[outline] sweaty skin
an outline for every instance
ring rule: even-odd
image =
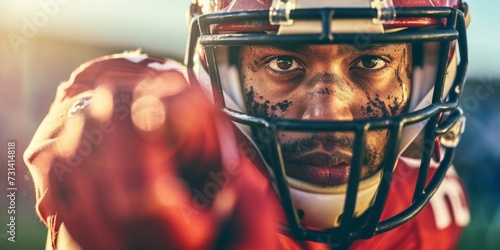
[[[406,44],[386,44],[384,45],[371,45],[361,48],[349,45],[268,46],[249,46],[240,48],[239,61],[240,73],[247,111],[251,114],[259,117],[316,120],[352,121],[352,120],[394,116],[406,111],[411,89],[411,47]],[[280,139],[287,175],[319,185],[335,185],[346,183],[350,169],[354,136],[354,132],[314,133],[281,132]],[[364,148],[365,154],[361,176],[365,178],[380,168],[388,138],[388,131],[380,130],[368,132]]]

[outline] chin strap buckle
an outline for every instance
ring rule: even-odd
[[[290,19],[290,11],[296,8],[296,5],[295,0],[273,0],[272,6],[271,6],[269,14],[269,22],[273,25],[292,25],[293,23],[293,19]]]

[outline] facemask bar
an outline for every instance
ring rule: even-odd
[[[427,178],[428,169],[434,148],[433,142],[429,140],[424,140],[424,149],[422,157],[421,165],[419,171],[418,179],[414,193],[413,200],[418,200],[419,196],[425,195],[425,182]],[[440,60],[439,64],[440,66],[436,75],[437,76],[436,83],[441,83],[445,81],[446,73],[446,67],[441,67],[441,65],[446,64],[450,50],[451,44],[447,42],[441,42],[441,50],[439,60]],[[435,130],[438,123],[439,118],[439,114],[432,117],[428,123],[425,128],[425,138],[435,138]],[[436,84],[434,88],[432,103],[442,103],[442,98],[443,94],[444,84]],[[447,27],[457,27],[458,15],[451,17],[447,18]],[[458,72],[465,72],[463,71],[459,70]]]
[[[399,154],[398,149],[403,127],[429,119],[425,128],[425,141],[431,141],[448,131],[463,114],[457,107],[459,94],[463,86],[468,62],[466,36],[466,27],[463,13],[453,8],[395,8],[396,18],[426,17],[431,18],[447,18],[446,27],[438,30],[407,30],[386,34],[363,34],[372,43],[394,43],[439,41],[442,46],[432,104],[421,110],[394,117],[352,121],[317,121],[284,119],[278,120],[256,117],[230,109],[225,106],[215,53],[215,46],[269,45],[287,43],[326,44],[353,43],[359,34],[333,34],[329,32],[331,18],[376,18],[377,11],[373,9],[310,9],[294,10],[289,13],[292,19],[318,19],[322,21],[322,34],[281,35],[265,34],[211,34],[211,25],[218,24],[269,20],[269,11],[255,11],[209,14],[192,19],[191,29],[195,30],[199,25],[199,38],[197,31],[192,31],[186,56],[186,63],[192,76],[196,46],[198,42],[204,46],[207,66],[210,76],[215,104],[227,113],[233,121],[272,132],[275,136],[268,145],[268,159],[274,175],[272,182],[276,185],[288,222],[285,228],[300,240],[309,240],[328,243],[334,248],[347,246],[356,239],[368,238],[392,229],[405,223],[417,215],[422,210],[439,186],[453,158],[454,148],[446,148],[443,159],[428,185],[425,185],[433,148],[432,142],[425,145],[414,196],[413,203],[399,214],[383,221],[379,222],[387,197],[393,174],[393,169]],[[355,133],[355,142],[353,146],[353,155],[344,210],[340,227],[321,231],[303,227],[299,222],[298,216],[291,198],[278,136],[279,131],[300,131],[307,132],[349,131]],[[383,129],[389,131],[389,138],[383,162],[382,179],[376,197],[365,226],[352,228],[363,153],[363,146],[368,130]],[[456,76],[447,100],[442,100],[445,75],[451,42],[458,39],[460,58]],[[438,117],[445,112],[452,112],[441,124]]]

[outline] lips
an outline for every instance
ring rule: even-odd
[[[350,165],[351,158],[349,155],[337,151],[328,153],[320,152],[316,152],[293,158],[285,163],[286,167],[287,175],[305,181],[319,185],[328,186],[338,185],[347,183],[348,178],[351,166]]]

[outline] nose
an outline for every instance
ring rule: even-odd
[[[352,88],[347,81],[338,75],[329,73],[319,73],[312,78],[307,85],[306,94],[306,107],[301,119],[306,120],[331,120],[340,121],[353,120],[353,115],[351,110],[352,104],[355,100]]]

